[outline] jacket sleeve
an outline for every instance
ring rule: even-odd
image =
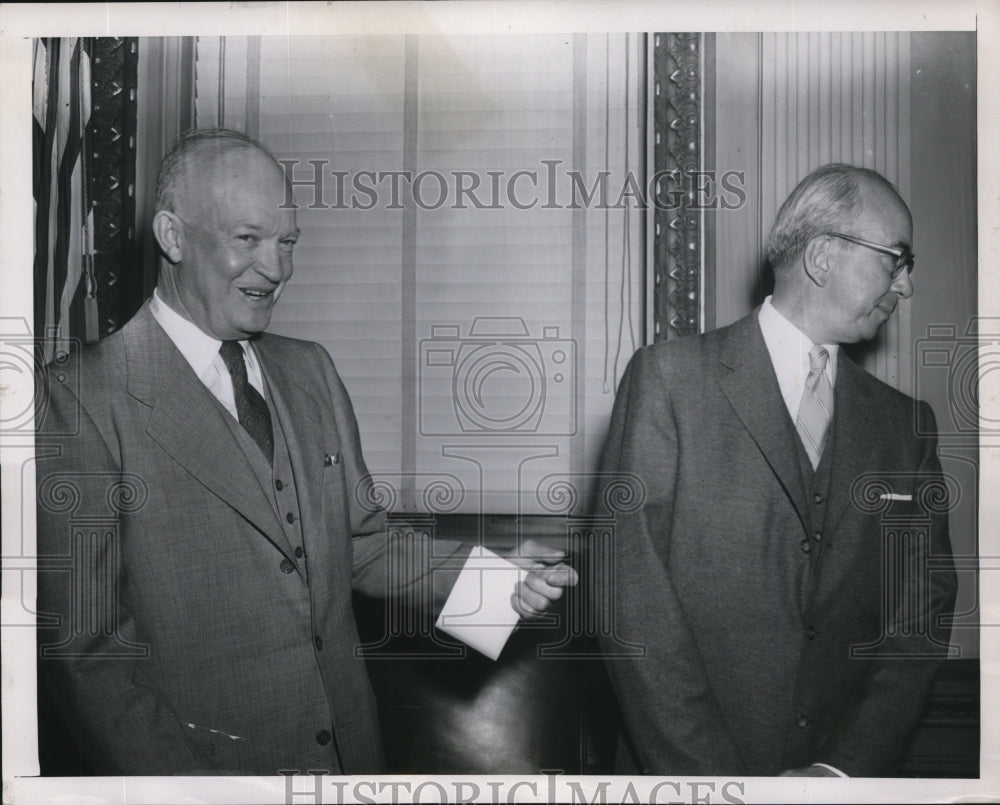
[[[470,545],[458,541],[434,539],[423,529],[397,517],[387,518],[382,494],[375,486],[364,460],[358,425],[349,395],[328,354],[321,346],[315,345],[322,366],[340,437],[345,470],[353,552],[353,589],[362,595],[378,598],[402,598],[406,606],[436,614],[444,604],[471,549]]]
[[[216,772],[211,758],[144,673],[151,647],[144,643],[141,628],[122,601],[127,575],[119,560],[121,540],[127,539],[127,513],[108,519],[108,508],[130,500],[143,481],[124,474],[83,400],[58,382],[47,386],[43,377],[36,387],[42,389],[45,416],[36,436],[39,654],[38,663],[39,680],[90,771],[103,775],[162,775]]]
[[[681,462],[670,399],[669,379],[662,376],[651,349],[640,349],[633,357],[617,392],[601,469],[602,487],[633,476],[641,481],[645,498],[641,506],[628,511],[615,513],[613,562],[614,573],[593,573],[595,589],[592,600],[610,609],[595,613],[601,648],[620,706],[632,760],[641,772],[665,775],[739,775],[747,770],[736,744],[724,724],[718,701],[708,680],[698,648],[672,579],[669,561],[673,504]],[[630,656],[623,644],[639,644],[639,656]],[[609,500],[614,496],[604,490],[599,499]]]
[[[957,587],[949,535],[947,488],[937,454],[937,438],[925,438],[919,467],[913,476],[913,497],[930,513],[928,539],[912,541],[906,553],[899,554],[896,568],[883,568],[883,575],[894,570],[897,582],[901,585],[875,656],[866,660],[870,665],[860,689],[815,760],[827,763],[852,776],[876,776],[885,772],[899,756],[923,710],[933,678],[948,648]],[[936,433],[934,416],[927,403],[919,403],[919,415],[925,418],[921,432]]]

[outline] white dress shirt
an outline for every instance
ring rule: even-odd
[[[796,420],[810,366],[809,353],[814,343],[771,304],[772,297],[768,296],[764,301],[759,312],[759,323],[775,372],[784,402],[793,422]],[[831,387],[835,387],[837,357],[839,346],[835,344],[822,344],[829,354],[826,370]]]
[[[222,341],[206,334],[196,325],[171,308],[162,298],[156,288],[150,303],[151,313],[206,387],[238,421],[238,416],[231,376],[219,352]],[[246,339],[239,343],[243,349],[248,378],[251,385],[264,397],[265,391],[261,368],[252,346]]]

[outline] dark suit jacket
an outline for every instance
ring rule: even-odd
[[[351,602],[352,590],[385,597],[402,585],[433,585],[439,603],[452,584],[463,554],[457,543],[438,543],[434,567],[412,567],[413,553],[385,534],[385,512],[361,507],[367,475],[351,403],[327,353],[315,344],[264,334],[254,342],[289,449],[307,557],[297,557],[219,405],[153,318],[147,304],[123,330],[84,352],[81,372],[51,372],[46,415],[38,440],[38,543],[42,562],[62,562],[63,572],[40,572],[39,609],[61,618],[61,626],[38,630],[51,658],[40,659],[40,675],[96,774],[161,774],[211,772],[274,774],[280,769],[326,769],[335,773],[378,772],[383,762],[375,702],[363,659],[354,655],[358,640]],[[76,552],[77,572],[69,572],[66,559]],[[95,634],[79,624],[102,624]],[[390,579],[386,567],[404,570]]]
[[[931,410],[864,373],[840,351],[835,390],[835,414],[823,461],[830,461],[829,486],[818,504],[809,493],[799,438],[786,410],[755,313],[733,325],[704,335],[638,350],[618,390],[602,470],[606,474],[634,473],[645,485],[646,504],[631,513],[618,513],[615,525],[617,575],[612,592],[614,633],[602,639],[606,651],[628,642],[645,645],[644,657],[607,661],[624,717],[628,750],[620,752],[621,768],[664,774],[772,775],[786,769],[824,761],[851,775],[877,775],[896,757],[921,711],[936,665],[927,655],[941,655],[948,632],[939,617],[952,611],[957,580],[951,565],[945,506],[937,497],[929,517],[920,504],[922,490],[941,489],[935,440],[915,437],[915,415],[933,422]],[[884,524],[889,516],[909,517],[904,543],[891,543],[911,564],[883,560]],[[912,495],[913,501],[879,499],[881,494]],[[852,656],[852,645],[873,647]],[[876,473],[884,485],[866,485]]]

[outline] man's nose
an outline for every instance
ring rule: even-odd
[[[283,279],[286,272],[285,258],[281,251],[278,240],[262,240],[258,253],[258,257],[255,267],[258,272],[272,282],[277,283]]]
[[[913,292],[913,286],[909,271],[904,269],[895,279],[891,286],[891,290],[904,299],[911,297]]]

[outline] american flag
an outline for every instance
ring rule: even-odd
[[[34,41],[33,94],[33,188],[35,207],[34,303],[35,336],[46,364],[52,359],[56,342],[72,338],[93,342],[98,339],[96,285],[93,263],[93,213],[90,196],[91,156],[88,146],[88,125],[91,113],[90,74],[90,40],[82,38],[41,38]]]

